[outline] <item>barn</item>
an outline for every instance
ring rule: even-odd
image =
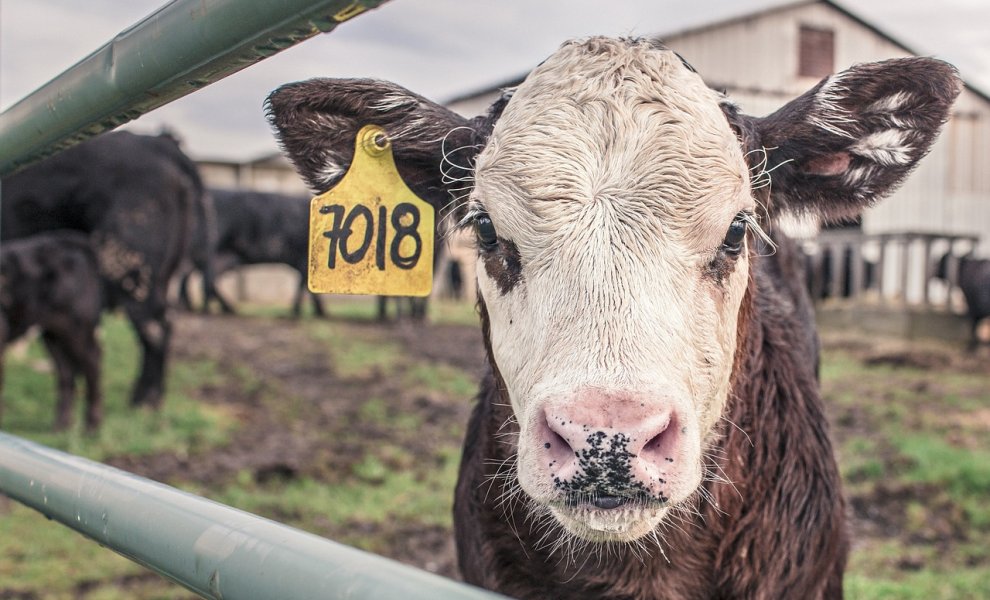
[[[930,154],[892,197],[867,211],[860,221],[817,235],[818,228],[799,223],[790,224],[791,232],[808,238],[808,248],[820,263],[824,254],[831,253],[850,261],[846,282],[836,278],[818,284],[849,295],[871,287],[874,299],[905,305],[937,306],[961,310],[960,300],[947,295],[945,286],[931,280],[933,259],[948,252],[990,256],[990,237],[979,237],[990,223],[990,97],[967,82],[944,132]],[[713,88],[722,90],[750,115],[767,115],[826,76],[860,62],[916,55],[910,46],[831,0],[801,0],[684,31],[658,32],[654,35],[687,59]],[[524,76],[452,99],[447,105],[464,115],[481,113],[504,89],[522,82]]]

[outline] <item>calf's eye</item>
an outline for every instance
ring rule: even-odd
[[[730,256],[738,256],[742,251],[747,231],[747,224],[746,217],[743,213],[739,213],[733,220],[720,247],[721,251]]]
[[[479,243],[482,249],[487,251],[494,250],[498,244],[497,234],[494,226],[489,216],[485,213],[481,213],[475,217],[475,226]]]

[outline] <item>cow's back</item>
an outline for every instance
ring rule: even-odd
[[[104,278],[119,288],[111,300],[115,302],[129,295],[139,300],[166,286],[186,246],[191,228],[192,208],[202,195],[202,184],[194,164],[182,153],[174,139],[168,136],[144,136],[123,132],[112,132],[81,143],[3,180],[2,237],[5,241],[56,229],[71,229],[89,233],[95,245]]]

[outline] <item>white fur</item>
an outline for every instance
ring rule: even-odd
[[[340,165],[328,159],[327,159],[320,169],[316,176],[328,184],[336,183],[338,179],[344,175],[345,169]]]
[[[826,82],[815,95],[816,107],[809,118],[809,122],[820,129],[841,137],[852,138],[852,134],[843,127],[854,122],[847,111],[839,105],[839,100],[849,94],[842,82],[842,73],[830,76]]]
[[[850,148],[853,153],[873,161],[883,166],[905,165],[912,161],[913,146],[907,143],[910,138],[909,132],[893,129],[888,129],[875,132],[863,138]]]
[[[736,340],[737,314],[747,282],[747,257],[740,257],[733,272],[721,283],[705,273],[736,213],[753,208],[748,172],[736,139],[719,108],[719,98],[671,52],[610,40],[591,40],[599,52],[588,52],[583,44],[566,45],[530,75],[507,106],[478,162],[471,209],[487,211],[500,236],[515,242],[522,260],[522,281],[505,295],[480,262],[479,287],[490,317],[492,350],[521,430],[518,471],[522,489],[538,504],[552,501],[555,491],[543,465],[537,464],[534,425],[547,401],[590,388],[645,395],[657,402],[669,401],[683,419],[686,441],[678,457],[693,463],[668,491],[672,502],[681,502],[693,494],[702,477],[701,454],[725,405]],[[552,509],[567,531],[584,539],[631,540],[651,532],[663,517],[667,508],[609,513]]]
[[[901,109],[913,99],[913,95],[909,92],[905,91],[900,91],[879,100],[871,104],[865,112],[872,113],[892,113]]]

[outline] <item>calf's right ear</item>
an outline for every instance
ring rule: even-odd
[[[816,216],[828,222],[857,216],[865,208],[893,191],[927,153],[949,115],[951,106],[963,86],[952,65],[934,59],[911,57],[858,65],[825,79],[811,90],[765,118],[744,117],[731,108],[725,113],[742,139],[754,173],[760,172],[754,187],[764,186],[771,214],[787,210]]]
[[[357,133],[365,125],[377,125],[383,128],[390,139],[397,168],[410,188],[439,211],[451,202],[451,192],[464,192],[464,182],[487,135],[477,127],[479,120],[468,120],[443,107],[392,83],[368,79],[330,79],[320,78],[284,85],[270,94],[265,103],[266,114],[282,147],[313,191],[319,195],[334,186],[345,174],[352,161]]]

